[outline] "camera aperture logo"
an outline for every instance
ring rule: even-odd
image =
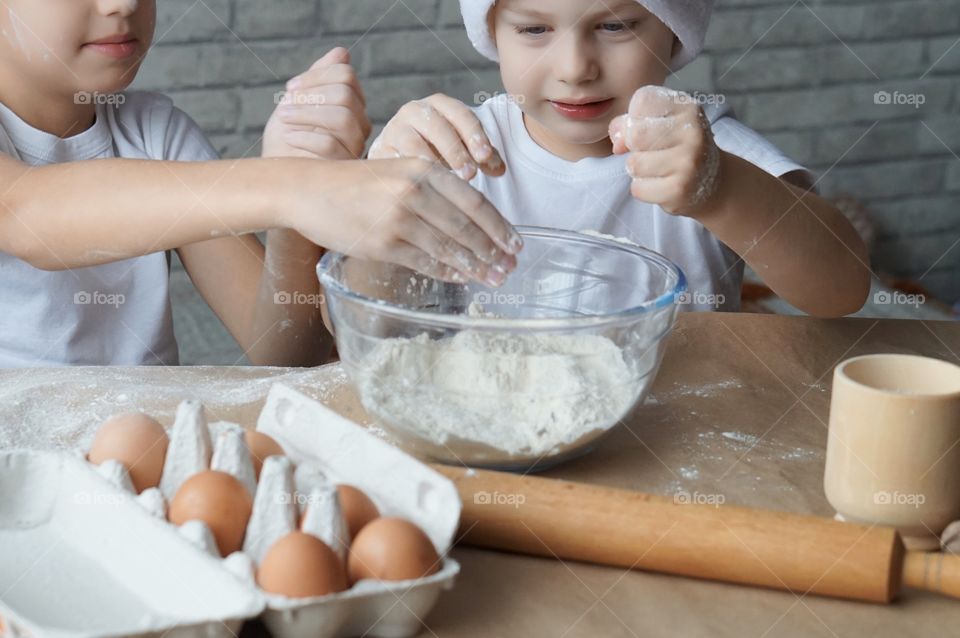
[[[305,293],[297,291],[277,291],[274,295],[274,303],[277,305],[302,305],[318,307],[325,303],[325,295],[316,293]]]
[[[479,505],[506,505],[518,508],[525,503],[525,495],[521,494],[514,494],[508,493],[480,491],[474,494],[474,504]]]
[[[125,295],[121,293],[106,293],[98,291],[77,291],[74,296],[74,305],[81,305],[111,306],[118,308],[125,303]]]

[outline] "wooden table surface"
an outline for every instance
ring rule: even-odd
[[[904,352],[960,361],[960,324],[946,322],[849,319],[832,320],[748,314],[682,314],[672,335],[651,398],[589,455],[548,471],[545,475],[667,495],[720,500],[727,503],[829,516],[833,513],[823,494],[822,481],[832,369],[844,358],[875,352]],[[445,593],[425,623],[424,636],[460,637],[533,636],[736,636],[950,636],[960,627],[960,602],[909,591],[894,605],[884,606],[833,600],[611,568],[459,547],[451,552],[463,567],[455,589]],[[77,409],[75,423],[50,428],[0,429],[0,446],[71,447],[87,441],[98,421],[121,408],[144,409],[169,424],[180,398],[203,399],[212,419],[230,419],[252,427],[271,382],[280,381],[311,395],[359,422],[369,422],[341,369],[336,365],[307,371],[272,368],[96,368],[0,372],[0,422],[28,424],[46,415],[40,408],[53,396]],[[244,636],[264,635],[262,629],[248,622]]]

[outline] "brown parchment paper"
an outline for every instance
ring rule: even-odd
[[[876,352],[914,353],[960,362],[960,323],[856,319],[822,320],[801,317],[719,314],[682,314],[672,335],[650,398],[623,424],[614,429],[592,454],[549,471],[544,475],[680,497],[709,498],[727,503],[828,516],[834,514],[823,494],[822,481],[832,371],[837,363],[849,357]],[[960,625],[960,602],[923,593],[906,592],[895,605],[882,606],[812,597],[461,547],[452,552],[463,568],[456,587],[445,595],[426,621],[425,636],[489,637],[502,636],[913,636],[954,635]],[[335,365],[311,370],[268,368],[76,368],[0,371],[0,447],[71,448],[86,445],[100,420],[120,410],[145,410],[169,425],[179,400],[196,397],[206,404],[211,420],[233,420],[251,428],[272,382],[289,384],[361,423],[369,422],[340,367]],[[248,624],[244,636],[266,635],[256,624]]]

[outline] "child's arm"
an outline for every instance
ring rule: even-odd
[[[866,245],[846,217],[832,204],[809,190],[790,183],[789,176],[778,179],[738,156],[721,152],[721,179],[714,197],[694,213],[695,217],[746,261],[776,293],[798,308],[814,316],[824,317],[843,316],[860,310],[869,294],[871,273]]]
[[[323,290],[318,281],[315,268],[324,250],[294,230],[274,228],[267,231],[265,249],[253,235],[213,240],[182,247],[179,252],[189,274],[204,298],[243,347],[248,360],[261,365],[315,365],[327,361],[332,348],[332,335],[322,326]],[[370,130],[363,93],[352,69],[347,49],[336,48],[319,60],[307,71],[288,83],[288,91],[270,118],[264,132],[262,157],[296,157],[330,159],[353,159],[360,156]],[[229,263],[231,276],[223,278],[223,267]]]
[[[275,227],[294,229],[313,243],[364,258],[395,262],[446,279],[464,269],[456,259],[466,258],[475,278],[488,278],[492,269],[484,262],[492,252],[515,254],[514,230],[479,193],[443,169],[418,160],[347,162],[300,159],[254,159],[233,161],[187,162],[111,159],[31,167],[0,154],[0,249],[44,270],[62,270],[100,264],[171,249],[229,234],[244,234]],[[240,307],[253,308],[251,288],[233,288],[244,275],[223,261],[219,279],[224,295],[246,295]],[[242,348],[249,350],[256,339],[240,334]]]
[[[516,253],[515,230],[480,193],[444,169],[419,160],[363,161],[324,161],[294,158],[250,159],[231,161],[185,162],[150,160],[106,159],[31,167],[0,153],[0,249],[44,270],[61,270],[96,265],[170,249],[227,234],[245,234],[272,228],[291,228],[316,244],[360,257],[400,264],[440,278],[468,270],[471,278],[484,278],[490,269],[485,263],[491,253]]]
[[[644,87],[634,95],[628,115],[617,118],[610,124],[615,153],[632,152],[626,163],[633,180],[631,190],[635,198],[658,205],[668,212],[695,218],[738,254],[785,300],[811,315],[825,317],[847,315],[861,309],[870,288],[870,271],[866,246],[853,227],[837,208],[812,192],[771,175],[743,159],[717,149],[702,109],[690,99],[657,87]]]

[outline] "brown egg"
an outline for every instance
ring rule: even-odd
[[[257,431],[247,429],[244,434],[247,447],[250,452],[252,461],[254,466],[255,474],[258,480],[262,468],[263,462],[267,457],[277,455],[281,456],[285,454],[281,446],[270,436]]]
[[[332,549],[317,537],[295,530],[283,537],[271,546],[261,562],[256,576],[258,585],[265,591],[293,598],[320,596],[347,589],[347,581],[344,566]]]
[[[348,560],[348,572],[351,584],[363,579],[387,580],[393,581],[417,578],[432,574],[438,571],[440,562],[438,555],[429,537],[416,525],[404,519],[386,517],[376,519],[364,527],[351,545]]]
[[[338,494],[343,514],[346,521],[351,539],[355,538],[362,528],[372,521],[380,516],[379,510],[369,497],[357,488],[347,484],[337,485]]]
[[[190,520],[199,520],[207,524],[214,536],[221,556],[226,556],[241,548],[245,532],[252,510],[252,498],[249,492],[240,481],[230,474],[221,471],[207,470],[193,475],[183,483],[171,501],[169,509],[169,520],[178,526]]]
[[[128,413],[114,416],[104,422],[97,431],[87,458],[91,463],[98,464],[111,459],[118,461],[128,470],[132,482],[137,492],[159,485],[169,441],[166,431],[159,422],[142,413]]]

